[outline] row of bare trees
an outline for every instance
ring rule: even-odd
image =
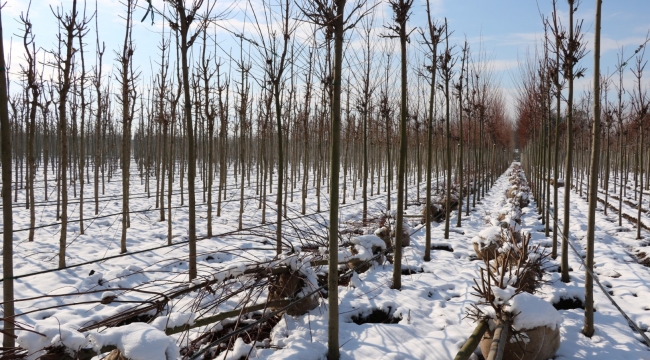
[[[172,244],[173,205],[189,208],[189,279],[196,277],[197,218],[206,210],[208,238],[215,233],[213,217],[220,217],[229,192],[238,191],[239,205],[238,228],[244,229],[245,200],[257,200],[265,223],[267,208],[275,212],[276,254],[287,250],[281,226],[289,203],[300,200],[302,215],[307,212],[308,193],[314,189],[317,211],[321,211],[321,198],[329,195],[329,255],[337,257],[339,242],[338,204],[360,197],[363,204],[362,218],[364,225],[374,216],[368,206],[369,197],[386,193],[386,210],[397,210],[393,288],[401,289],[401,240],[404,209],[413,203],[425,203],[429,212],[433,197],[446,198],[445,237],[449,238],[452,190],[456,187],[460,201],[456,226],[461,226],[462,211],[468,214],[507,165],[511,155],[513,129],[506,115],[505,98],[484,53],[474,52],[466,41],[459,50],[451,43],[448,22],[435,20],[427,0],[428,22],[420,31],[409,23],[413,0],[392,0],[393,22],[380,29],[375,27],[376,4],[357,1],[346,8],[346,0],[319,0],[295,3],[289,0],[265,1],[263,9],[250,9],[253,33],[233,33],[240,45],[239,57],[220,51],[212,25],[227,14],[214,14],[214,2],[207,0],[173,0],[163,10],[152,6],[147,10],[163,18],[159,49],[149,83],[134,63],[139,39],[133,38],[133,18],[138,8],[133,0],[126,1],[123,47],[115,50],[116,76],[112,82],[103,72],[105,47],[97,30],[97,12],[90,14],[80,0],[73,0],[71,9],[58,9],[52,13],[60,28],[56,50],[43,50],[36,44],[27,8],[21,19],[26,60],[17,78],[3,80],[5,98],[2,127],[5,300],[13,299],[11,286],[12,205],[30,208],[29,241],[40,241],[37,228],[47,221],[60,226],[58,268],[66,268],[68,221],[78,221],[81,234],[88,229],[84,224],[84,187],[92,182],[94,214],[98,216],[108,183],[119,176],[122,204],[120,253],[126,253],[133,192],[129,184],[139,178],[147,198],[154,196],[160,219],[168,224],[167,244]],[[336,291],[330,292],[330,358],[338,358],[337,302]],[[35,205],[56,205],[56,219],[35,220]],[[50,79],[39,65],[39,53],[48,53],[55,72]],[[300,26],[308,26],[313,37],[305,41],[295,36]],[[427,223],[425,260],[430,261],[431,226]],[[95,19],[95,51],[85,42]],[[359,51],[344,44],[348,38],[357,37],[363,45]],[[13,346],[10,323],[5,324],[5,346]],[[394,42],[400,42],[398,61],[387,47]],[[330,273],[336,273],[337,260],[330,261]],[[68,208],[76,202],[77,220]],[[391,194],[397,192],[397,204],[391,204]],[[174,195],[180,195],[180,204],[172,204]],[[57,193],[55,201],[48,198],[50,190]],[[330,288],[336,288],[336,277],[331,277]],[[266,200],[275,191],[275,202]],[[419,44],[424,52],[412,51]],[[5,306],[5,319],[12,315]],[[94,64],[88,60],[94,51]]]
[[[549,18],[543,16],[546,37],[541,50],[522,67],[519,96],[517,100],[517,139],[524,150],[523,161],[533,180],[533,189],[545,228],[546,237],[552,232],[553,245],[551,257],[561,256],[561,278],[563,282],[570,282],[569,269],[570,206],[572,189],[582,196],[585,192],[589,203],[587,235],[585,293],[585,322],[583,333],[590,337],[594,334],[593,311],[593,281],[595,213],[598,201],[604,202],[604,214],[611,208],[618,212],[618,223],[621,227],[626,206],[637,207],[636,220],[628,215],[628,219],[636,223],[637,238],[641,240],[641,229],[648,226],[642,221],[647,218],[647,205],[644,211],[643,197],[650,188],[647,182],[650,176],[646,133],[650,124],[650,98],[647,87],[643,87],[643,72],[646,65],[644,58],[646,41],[637,48],[632,56],[626,57],[621,47],[616,68],[612,74],[600,73],[600,11],[603,0],[596,0],[593,78],[590,89],[577,96],[574,88],[575,80],[584,76],[587,69],[579,63],[587,54],[582,21],[575,19],[575,14],[581,4],[579,0],[568,0],[568,24],[563,24],[559,16],[558,3],[553,0],[553,11]],[[558,210],[561,206],[558,197],[558,189],[564,185],[563,220],[558,219]],[[624,72],[632,73],[633,85],[624,85]],[[624,200],[630,190],[633,194],[634,202]],[[558,254],[558,236],[562,237]]]

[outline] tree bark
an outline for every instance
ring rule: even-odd
[[[568,95],[567,104],[568,112],[566,124],[567,137],[566,148],[565,177],[564,206],[563,227],[562,232],[563,236],[562,247],[561,272],[561,280],[566,283],[570,282],[568,258],[569,247],[568,243],[569,239],[570,217],[570,201],[573,167],[572,161],[573,157],[573,94],[574,87],[573,74],[574,61],[569,60],[569,64],[566,65],[567,69],[568,87]],[[570,11],[569,12],[569,39],[574,39],[574,28],[573,19],[574,15],[573,0],[569,0]]]
[[[189,280],[191,281],[195,279],[197,275],[196,260],[196,212],[195,189],[196,165],[195,147],[189,82],[188,51],[191,45],[188,41],[188,33],[193,18],[187,18],[183,0],[176,0],[176,10],[179,16],[180,23],[181,47],[181,56],[182,78],[184,98],[184,114],[185,118],[188,156],[188,187],[189,209],[189,225],[188,229],[189,243]]]
[[[601,20],[601,10],[602,0],[596,0],[596,8],[594,38],[594,69],[593,80],[594,92],[593,113],[594,119],[593,123],[589,181],[589,190],[588,219],[586,240],[587,240],[585,281],[585,320],[582,332],[585,336],[590,337],[594,334],[593,295],[593,278],[591,274],[594,266],[594,244],[595,222],[595,213],[597,204],[598,184],[598,177],[600,154],[600,118],[601,114],[600,101],[600,88],[601,84],[600,73],[600,42]],[[564,189],[568,192],[571,189]]]
[[[58,106],[61,150],[60,157],[60,178],[61,198],[61,233],[59,241],[59,268],[66,268],[66,262],[65,258],[67,237],[67,225],[68,221],[67,216],[68,199],[67,182],[68,151],[67,136],[67,115],[66,111],[67,103],[67,96],[70,89],[70,82],[72,62],[74,33],[77,25],[76,21],[77,11],[77,0],[73,0],[72,7],[69,17],[64,20],[62,15],[59,20],[66,31],[66,56],[59,66],[62,71],[61,79],[63,82],[59,90],[59,102]]]
[[[14,301],[13,258],[13,216],[11,192],[12,177],[11,162],[12,162],[11,131],[9,120],[8,105],[7,80],[4,47],[4,43],[0,43],[0,126],[1,148],[2,178],[3,233],[3,298],[5,302],[3,305],[3,347],[12,349],[15,345],[14,332]],[[4,39],[2,25],[2,11],[0,7],[0,38]]]
[[[393,280],[391,288],[401,290],[401,267],[403,227],[405,195],[405,179],[407,156],[407,110],[407,54],[406,49],[407,37],[406,26],[410,10],[413,0],[399,0],[398,6],[394,6],[396,22],[399,28],[399,34],[401,58],[401,93],[400,116],[400,131],[397,196],[396,213],[396,223],[394,249],[393,274]]]

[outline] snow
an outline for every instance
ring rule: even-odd
[[[196,313],[190,313],[174,312],[169,315],[158,317],[151,322],[151,325],[159,330],[163,331],[167,328],[173,328],[179,326],[186,325],[184,324],[193,325],[196,318]]]
[[[386,249],[386,243],[382,239],[375,235],[365,235],[361,236],[355,236],[349,241],[356,245],[360,245],[370,250],[373,246],[378,247],[382,249]]]
[[[161,293],[187,283],[187,244],[180,245],[16,280],[16,298],[26,298],[57,294],[74,294],[66,297],[48,297],[16,303],[19,314],[35,309],[57,306],[61,308],[38,311],[18,318],[26,327],[44,333],[45,337],[26,331],[18,331],[18,343],[36,353],[42,347],[58,342],[72,349],[92,345],[116,344],[131,359],[179,359],[177,348],[207,329],[221,330],[228,321],[166,337],[162,329],[194,322],[202,317],[239,308],[251,298],[235,293],[255,279],[242,273],[257,261],[287,265],[306,279],[302,295],[316,288],[318,275],[327,271],[327,267],[310,267],[308,253],[275,255],[274,245],[266,242],[276,229],[269,225],[263,237],[254,234],[231,236],[238,224],[239,190],[230,179],[226,196],[237,201],[223,204],[222,217],[213,219],[215,237],[197,241],[199,281],[211,280],[228,281],[231,298],[220,288],[197,301],[194,293],[171,301],[150,324],[139,323],[82,333],[75,330],[133,308],[135,303],[151,299],[151,294],[122,291],[115,288],[136,286]],[[497,179],[493,187],[457,229],[452,226],[449,238],[444,240],[454,251],[431,251],[431,262],[422,261],[426,230],[414,226],[420,219],[408,224],[415,231],[411,237],[411,246],[404,248],[403,267],[424,271],[402,277],[402,290],[390,289],[393,267],[389,262],[378,261],[366,272],[353,275],[349,285],[338,287],[341,359],[451,359],[475,328],[475,323],[465,318],[467,308],[478,301],[472,289],[481,262],[470,260],[474,256],[473,241],[486,245],[496,241],[501,234],[503,222],[531,234],[531,245],[550,244],[550,239],[544,236],[532,193],[529,206],[518,211],[513,200],[504,198],[511,185],[510,176],[524,177],[511,169]],[[650,271],[635,261],[632,249],[640,249],[643,243],[634,239],[635,233],[616,231],[617,226],[600,212],[597,216],[596,271],[602,280],[607,280],[615,299],[640,327],[647,329],[650,322],[647,300],[650,295]],[[590,339],[580,334],[584,315],[581,309],[556,311],[554,318],[544,315],[545,322],[552,322],[561,329],[562,343],[556,359],[574,358],[635,360],[650,358],[650,353],[603,294],[596,289],[596,335]],[[324,298],[317,308],[301,316],[283,316],[266,342],[259,341],[252,353],[252,359],[323,359],[327,351],[328,306]],[[80,235],[72,223],[69,228],[68,265],[119,254],[120,219],[115,217],[86,223],[86,234]],[[535,297],[537,314],[561,298],[584,298],[584,271],[577,256],[570,253],[571,281],[563,284],[555,271],[544,275],[545,284],[533,295],[521,293],[511,298],[511,288],[505,288],[499,296],[517,311],[530,304],[528,297]],[[15,233],[15,275],[57,268],[58,227],[37,229],[35,243],[26,242],[27,232]],[[133,216],[126,236],[129,252],[166,244],[167,225],[153,213]],[[304,247],[306,238],[326,239],[326,204],[320,213],[301,218],[295,227],[282,227],[297,251]],[[349,237],[357,255],[340,246],[339,261],[372,256],[372,246],[385,247],[385,243],[368,228],[362,228],[366,235]],[[583,249],[586,218],[586,203],[572,193],[571,216],[572,242]],[[356,324],[350,321],[353,315],[367,315],[378,308],[401,320],[395,324]],[[131,184],[134,195],[130,202],[133,210],[153,208],[156,199],[146,197],[140,182],[135,176]],[[174,209],[173,241],[187,240],[188,213],[186,208]],[[346,206],[341,206],[341,220],[360,222],[362,209],[360,197],[353,201],[350,190]],[[261,214],[257,201],[249,201],[243,214],[244,227],[261,225]],[[54,219],[54,201],[49,206],[37,208],[37,227]],[[197,239],[205,238],[205,209],[197,197]],[[23,208],[15,208],[16,228],[28,227],[29,213]],[[370,210],[385,208],[386,192],[368,198]],[[238,339],[225,357],[231,358],[251,348]],[[317,206],[315,189],[308,189],[307,213],[315,213]],[[106,184],[107,196],[119,194],[122,183],[114,180]],[[432,223],[432,240],[443,240],[444,225]],[[289,218],[300,212],[300,198],[287,204]],[[106,204],[106,213],[119,213],[122,203],[117,199]],[[100,304],[99,300],[112,293],[125,303]],[[524,328],[535,323],[523,313],[514,319]],[[419,214],[424,206],[409,205],[409,214]],[[205,304],[223,298],[223,302],[207,311]],[[94,208],[87,202],[85,215],[92,218]],[[255,188],[245,188],[245,196],[255,196]],[[408,185],[409,197],[415,196],[415,185]],[[525,186],[519,186],[517,197],[523,199]],[[180,205],[180,195],[174,194],[172,205]],[[84,196],[91,199],[92,189],[87,185]],[[276,196],[274,191],[266,200],[270,205]],[[87,305],[66,305],[83,301],[94,302]],[[256,300],[263,303],[267,295],[263,292]],[[269,207],[266,220],[276,213]],[[650,243],[645,243],[646,252],[650,253]],[[549,264],[557,267],[559,258]],[[559,188],[561,200],[565,188]],[[633,228],[628,221],[623,228]],[[43,196],[37,191],[37,202]],[[515,279],[506,279],[512,285]]]
[[[503,289],[498,286],[492,286],[491,288],[492,292],[495,296],[496,299],[493,301],[497,304],[503,304],[508,303],[508,302],[514,295],[516,290],[513,286],[508,286],[504,289]]]
[[[378,237],[385,234],[387,235],[389,231],[388,228],[384,227],[380,227],[374,231],[374,235]]]
[[[546,326],[553,330],[562,323],[562,317],[558,311],[549,303],[529,293],[523,292],[513,297],[510,302],[510,306],[506,310],[515,315],[512,325],[514,329],[518,331],[526,329],[530,330],[534,328]]]
[[[68,349],[77,350],[83,347],[88,342],[84,335],[69,325],[55,325],[50,321],[39,321],[34,327],[34,332],[21,331],[18,335],[17,344],[29,351],[30,355],[27,359],[34,359],[43,354],[39,351],[48,346],[64,346]]]
[[[386,249],[386,243],[382,239],[375,235],[364,235],[350,238],[350,242],[355,245],[354,248],[358,253],[353,257],[363,261],[370,260],[373,256],[373,246],[382,249]]]
[[[251,357],[255,357],[256,353],[253,349],[252,345],[244,343],[243,339],[237,338],[233,347],[232,351],[225,352],[222,356],[217,357],[218,360],[238,360],[242,358],[246,358],[250,352]]]
[[[148,324],[136,322],[128,325],[107,329],[102,332],[94,332],[89,334],[89,340],[96,351],[98,351],[104,346],[112,345],[117,347],[123,355],[131,360],[149,360],[153,359],[168,360],[176,360],[179,356],[179,350],[173,339],[169,337],[163,332]]]
[[[338,249],[338,262],[340,263],[345,262],[353,258],[354,256],[350,251],[348,248],[343,247]]]
[[[114,292],[110,291],[104,291],[101,296],[102,302],[108,301],[109,303],[113,299],[117,297]]]
[[[492,244],[497,244],[501,242],[502,235],[504,230],[501,226],[492,226],[487,228],[480,231],[478,235],[472,238],[472,243],[476,243],[481,245],[481,248],[486,247]]]

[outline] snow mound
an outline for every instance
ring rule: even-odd
[[[231,277],[235,277],[239,276],[245,272],[246,268],[245,263],[241,262],[230,264],[221,269],[217,272],[213,274],[213,278],[218,282],[222,282]]]
[[[187,313],[175,312],[166,316],[158,317],[152,321],[151,325],[159,330],[163,331],[167,328],[172,328],[186,324],[193,325],[196,317],[195,313]]]
[[[255,351],[251,345],[244,342],[242,338],[237,338],[234,345],[233,349],[230,351],[224,352],[224,354],[216,359],[223,360],[238,360],[242,358],[247,358],[250,352],[251,357],[255,357]]]
[[[480,231],[479,234],[472,239],[472,243],[476,243],[481,245],[483,247],[488,246],[491,244],[499,244],[502,237],[502,231],[503,229],[499,226],[491,226]]]
[[[361,236],[354,237],[350,240],[353,244],[362,246],[370,250],[373,246],[379,247],[382,249],[386,249],[386,243],[382,239],[375,235],[365,235]]]
[[[27,359],[34,359],[41,355],[39,351],[46,347],[51,346],[63,346],[67,349],[77,350],[86,345],[87,341],[83,334],[79,332],[75,329],[68,325],[37,324],[33,327],[35,332],[27,331],[21,331],[18,336],[17,342],[20,347],[27,349],[31,355]],[[46,335],[41,336],[40,334]]]
[[[350,251],[349,249],[343,247],[342,249],[341,246],[338,250],[338,262],[340,263],[345,262],[353,258],[354,256]]]
[[[355,237],[350,240],[353,245],[354,243],[354,249],[356,250],[356,254],[354,257],[362,261],[370,260],[373,256],[373,247],[384,249],[386,248],[386,243],[382,239],[375,235],[365,235],[361,236]]]
[[[109,303],[113,301],[117,296],[114,292],[110,291],[106,291],[102,293],[101,298],[102,303]]]
[[[104,346],[112,345],[117,347],[124,356],[132,360],[147,360],[156,359],[175,360],[179,355],[179,351],[173,339],[169,337],[163,332],[148,324],[144,323],[134,323],[114,328],[110,328],[101,333],[93,333],[89,334],[89,338],[94,348],[98,351]]]
[[[523,292],[510,299],[510,304],[508,311],[515,315],[513,322],[513,328],[518,331],[525,329],[532,329],[537,327],[546,326],[554,330],[558,326],[562,323],[562,317],[558,311],[549,303],[529,293]]]
[[[516,290],[515,288],[511,286],[507,286],[506,289],[501,289],[500,287],[496,286],[492,286],[491,288],[492,292],[495,296],[495,298],[494,302],[497,304],[503,304],[509,301],[514,295]]]

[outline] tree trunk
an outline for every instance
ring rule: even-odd
[[[85,89],[85,63],[83,47],[83,34],[79,33],[79,46],[81,61],[80,93],[81,109],[80,128],[79,155],[78,166],[80,191],[79,202],[79,224],[80,234],[84,235],[84,216],[83,212],[84,192],[84,186],[85,180],[84,176],[85,160],[85,120],[86,112]]]
[[[130,153],[132,115],[132,93],[131,84],[134,80],[131,75],[130,70],[131,60],[133,52],[131,37],[132,19],[132,0],[127,0],[127,6],[126,27],[123,48],[123,52],[121,55],[121,67],[120,71],[122,87],[121,95],[123,131],[122,142],[122,209],[122,228],[120,246],[120,253],[127,253],[126,241],[127,229],[129,226],[129,209]]]
[[[2,178],[3,233],[3,302],[3,347],[12,349],[15,345],[14,332],[14,291],[13,268],[13,219],[11,191],[12,177],[11,164],[12,160],[11,137],[11,130],[9,120],[8,105],[7,80],[4,49],[4,44],[0,42],[0,126],[1,148]],[[0,38],[4,39],[2,25],[1,8],[0,11]]]
[[[67,145],[67,115],[66,111],[67,103],[67,96],[70,89],[70,75],[72,64],[72,57],[74,34],[76,27],[77,1],[73,0],[72,9],[64,27],[67,31],[66,38],[66,58],[60,66],[63,72],[62,77],[63,83],[59,91],[59,104],[58,108],[59,114],[60,140],[61,145],[60,166],[61,206],[61,233],[59,241],[59,268],[66,268],[66,262],[65,257],[67,237],[67,211],[68,203],[67,180],[68,152]]]
[[[167,155],[168,180],[167,201],[168,206],[167,207],[168,214],[167,215],[167,233],[168,245],[171,245],[173,236],[172,231],[172,210],[171,206],[172,196],[172,186],[174,170],[173,163],[174,165],[174,148],[175,124],[177,113],[177,101],[180,97],[176,97],[174,102],[171,104],[172,108],[169,126],[170,138],[169,149],[166,149]],[[180,92],[176,94],[180,96]]]
[[[459,195],[458,214],[456,227],[461,227],[462,210],[463,192],[463,185],[464,187],[463,178],[463,116],[463,77],[465,69],[465,64],[467,60],[467,42],[463,49],[463,56],[461,62],[461,72],[459,78],[459,89],[458,87],[459,95],[459,153],[458,161],[459,173]]]
[[[189,208],[189,225],[188,230],[189,234],[189,280],[191,281],[195,279],[197,275],[196,260],[196,214],[195,191],[196,164],[193,125],[191,108],[191,104],[189,80],[189,70],[187,57],[190,44],[188,44],[188,34],[192,19],[187,19],[183,0],[177,0],[176,5],[176,10],[179,15],[181,26],[181,46],[182,76],[184,99],[184,113],[186,124],[186,131],[188,155],[188,186]]]
[[[568,69],[568,97],[567,102],[568,114],[566,124],[567,137],[566,148],[565,177],[564,206],[563,227],[562,232],[563,236],[562,247],[561,272],[561,280],[566,283],[570,282],[568,258],[569,247],[568,243],[569,239],[570,217],[570,199],[572,179],[573,167],[572,161],[573,155],[573,94],[573,88],[574,84],[573,77],[573,63],[571,60]],[[569,13],[569,39],[573,39],[574,29],[573,19],[574,11],[571,0],[571,9]]]
[[[452,60],[446,58],[450,56],[448,42],[448,34],[446,34],[446,42],[445,59],[448,64],[444,64],[445,68],[443,70],[445,73],[445,106],[446,134],[446,161],[447,165],[446,174],[446,189],[445,220],[444,239],[449,239],[450,216],[451,212],[450,206],[451,204],[450,200],[451,194],[451,174],[452,168],[451,145],[450,114],[449,83],[450,79],[449,72],[450,72],[449,63]],[[447,24],[445,20],[445,28]]]
[[[586,240],[587,240],[585,281],[585,320],[582,332],[585,336],[590,337],[594,334],[593,295],[593,280],[591,273],[594,267],[594,244],[595,222],[595,213],[597,204],[598,184],[598,174],[600,155],[600,117],[601,113],[600,104],[600,42],[601,20],[601,10],[602,0],[596,0],[596,6],[594,44],[594,73],[593,78],[594,94],[593,113],[594,119],[593,123],[589,181],[589,190],[588,219]],[[564,189],[568,192],[571,189]]]
[[[427,125],[427,146],[426,169],[426,188],[425,211],[425,244],[424,261],[431,261],[431,215],[432,179],[433,135],[434,110],[435,106],[435,92],[437,64],[437,47],[440,40],[440,29],[437,29],[431,21],[430,2],[427,0],[426,5],[429,34],[429,41],[428,46],[431,53],[431,66],[429,70],[431,74],[429,93],[429,103]]]
[[[407,37],[406,26],[409,15],[411,5],[414,0],[399,0],[399,8],[394,9],[396,13],[396,21],[399,25],[399,33],[401,57],[401,93],[400,116],[400,130],[398,177],[397,202],[396,207],[396,223],[394,247],[393,274],[393,280],[391,288],[399,290],[401,287],[401,269],[402,245],[405,193],[405,179],[407,155],[407,76],[407,56],[406,47]]]
[[[339,190],[340,150],[341,115],[341,78],[343,53],[344,21],[344,14],[345,0],[336,0],[337,15],[334,21],[334,79],[331,106],[330,179],[329,240],[329,251],[328,302],[329,309],[328,314],[329,323],[328,332],[328,359],[333,360],[340,358],[339,348],[338,273],[338,258]]]

